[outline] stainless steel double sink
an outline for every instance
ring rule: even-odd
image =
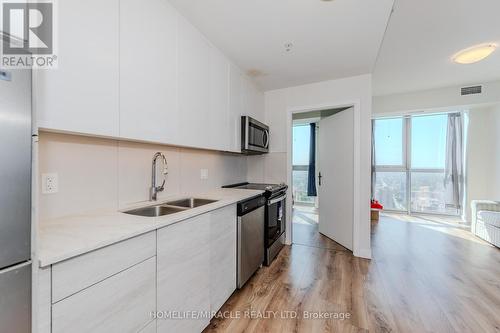
[[[131,215],[143,216],[148,217],[156,217],[173,214],[212,203],[219,201],[217,200],[206,199],[196,198],[187,198],[168,202],[162,204],[129,210],[123,212]]]

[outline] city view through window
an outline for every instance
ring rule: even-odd
[[[375,198],[383,204],[385,209],[390,210],[414,212],[449,214],[455,215],[461,213],[455,208],[447,207],[446,200],[449,190],[444,187],[447,127],[447,114],[417,116],[375,120],[375,155],[376,169]]]
[[[294,202],[298,204],[313,205],[316,198],[307,196],[308,177],[310,134],[310,124],[293,125],[293,168],[292,172],[293,182],[293,192]]]

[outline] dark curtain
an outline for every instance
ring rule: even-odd
[[[311,122],[310,127],[310,139],[309,156],[308,177],[308,181],[307,196],[317,197],[316,180],[316,150],[316,124]]]

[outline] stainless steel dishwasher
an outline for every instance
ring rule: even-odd
[[[264,236],[265,206],[266,200],[264,196],[259,196],[254,198],[244,201],[238,203],[237,208],[237,244],[238,248],[237,261],[237,285],[240,289],[262,264],[264,260]]]

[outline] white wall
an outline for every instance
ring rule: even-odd
[[[373,97],[373,115],[388,115],[403,114],[417,111],[434,110],[465,110],[474,105],[496,103],[500,103],[500,81],[483,83],[483,93],[479,95],[460,96],[460,89],[462,86],[449,87],[445,88],[408,93]]]
[[[151,183],[151,165],[154,152],[161,151],[167,156],[169,172],[164,192],[159,193],[159,199],[178,194],[193,194],[213,189],[226,184],[245,181],[247,174],[247,157],[203,150],[189,149],[141,143],[41,132],[40,136],[39,149],[39,173],[58,173],[59,181],[59,192],[55,194],[42,194],[40,185],[39,192],[40,204],[39,211],[41,220],[100,209],[119,209],[131,203],[148,200]],[[200,172],[201,168],[210,170],[208,180],[200,180]]]
[[[358,214],[360,223],[358,232],[354,236],[354,252],[356,256],[371,257],[370,238],[370,220],[369,211],[370,189],[370,178],[371,112],[372,102],[371,75],[362,75],[343,79],[327,81],[265,92],[266,112],[266,122],[270,127],[270,154],[263,157],[264,165],[261,171],[263,177],[266,182],[285,182],[291,186],[291,138],[292,112],[296,110],[309,110],[317,108],[329,108],[337,106],[346,106],[358,103],[359,111],[356,119],[359,130],[360,155],[355,157],[359,162],[360,169],[356,171],[355,183],[358,183],[359,203],[360,208]],[[287,241],[291,242],[291,218],[288,218]],[[288,216],[291,217],[291,196],[288,200]]]
[[[472,108],[469,113],[469,126],[467,156],[467,198],[466,221],[471,222],[470,207],[470,202],[475,199],[500,200],[500,104],[490,106]]]

